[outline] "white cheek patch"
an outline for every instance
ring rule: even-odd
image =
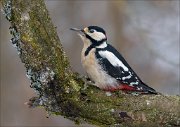
[[[106,38],[106,36],[101,32],[94,31],[93,33],[87,33],[88,35],[94,39],[94,40],[99,41]]]
[[[118,67],[118,66],[123,68],[125,70],[123,71],[128,71],[129,69],[122,63],[123,62],[119,60],[113,53],[106,50],[107,51],[99,51],[99,53],[101,56],[101,57],[105,58],[114,66]]]

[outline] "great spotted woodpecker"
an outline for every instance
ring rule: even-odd
[[[81,38],[84,43],[84,44],[81,55],[81,61],[83,66],[91,80],[95,82],[95,86],[96,86],[104,90],[111,91],[121,90],[126,91],[131,91],[148,94],[157,94],[157,92],[152,88],[148,86],[144,83],[141,80],[137,75],[132,69],[126,61],[116,49],[109,44],[107,42],[107,38],[105,30],[97,26],[90,26],[83,29],[71,28],[71,30],[79,32],[78,33],[78,34]]]

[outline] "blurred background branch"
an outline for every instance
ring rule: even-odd
[[[169,96],[159,95],[155,96],[151,95],[136,96],[123,94],[119,92],[108,94],[91,85],[86,86],[86,79],[80,78],[78,74],[73,73],[70,66],[69,61],[59,40],[56,30],[51,21],[47,10],[44,1],[40,0],[2,0],[1,2],[4,8],[4,14],[11,24],[10,31],[13,37],[11,41],[16,48],[20,57],[26,68],[28,78],[31,80],[31,86],[37,93],[37,97],[32,97],[28,103],[30,107],[43,106],[47,112],[51,114],[61,115],[76,122],[77,123],[85,121],[89,123],[101,126],[122,126],[120,125],[129,126],[138,126],[142,125],[151,126],[155,126],[159,125],[162,126],[166,125],[179,126],[180,123],[178,105],[179,107],[179,96]],[[108,4],[112,11],[114,7],[117,12],[118,12],[119,6],[121,7],[123,16],[126,13],[123,8],[127,3],[123,1],[119,4],[114,3]],[[122,19],[116,20],[118,13],[114,13],[112,17],[113,22],[118,21],[115,24],[123,23],[124,18],[129,18],[125,16]],[[122,35],[123,31],[115,30],[115,36]],[[73,11],[74,1],[67,6],[71,6]],[[124,37],[124,38],[120,36],[123,41],[131,41]],[[141,34],[146,34],[143,32],[138,32]],[[115,41],[118,42],[119,38]],[[73,17],[72,13],[70,17]],[[114,30],[116,27],[114,24]]]

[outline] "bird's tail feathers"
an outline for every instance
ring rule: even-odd
[[[158,94],[158,92],[154,89],[150,87],[143,82],[141,82],[142,87],[144,92],[148,94]]]

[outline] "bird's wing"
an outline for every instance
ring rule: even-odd
[[[126,85],[134,87],[137,90],[143,91],[145,90],[149,91],[147,90],[155,91],[155,90],[144,84],[137,75],[131,68],[129,65],[116,49],[112,47],[112,46],[108,44],[108,46],[102,50],[102,49],[96,51],[96,56],[99,62],[99,63],[108,74],[113,77],[117,79],[120,83],[121,84],[126,84]]]

